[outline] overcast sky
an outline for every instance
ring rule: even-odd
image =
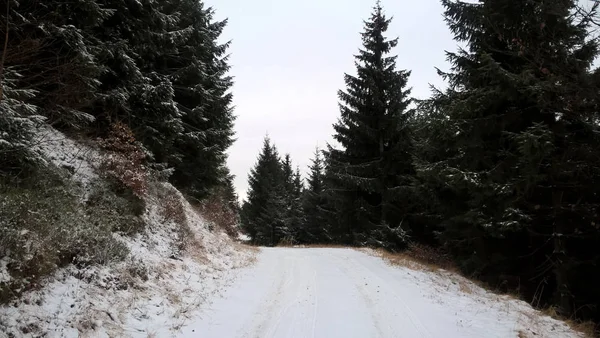
[[[363,29],[363,21],[370,16],[376,0],[207,0],[207,4],[215,7],[217,19],[229,18],[229,23],[223,34],[223,40],[232,40],[230,63],[232,67],[231,74],[235,77],[234,102],[237,119],[235,128],[237,141],[229,151],[229,166],[236,177],[235,186],[241,198],[246,195],[248,173],[255,163],[266,133],[278,147],[280,154],[290,153],[293,161],[305,173],[316,146],[323,146],[332,140],[333,125],[339,116],[337,90],[344,88],[343,76],[345,72],[354,73],[354,57],[361,44],[360,33]],[[398,55],[398,68],[413,70],[408,84],[413,88],[413,97],[424,98],[430,94],[429,83],[440,86],[444,83],[437,75],[434,67],[447,68],[444,50],[456,50],[456,44],[443,20],[441,6],[438,0],[382,0],[386,15],[395,17],[388,32],[388,37],[399,37],[399,46],[392,52]]]

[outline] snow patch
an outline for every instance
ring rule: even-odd
[[[36,138],[33,142],[33,149],[39,153],[51,163],[61,168],[67,169],[72,175],[71,179],[82,187],[84,192],[82,198],[85,202],[89,195],[91,182],[99,178],[94,168],[97,168],[101,159],[101,155],[97,150],[68,138],[64,134],[49,126],[45,125],[38,127],[36,134]]]
[[[5,283],[10,282],[12,278],[8,271],[7,266],[9,262],[9,257],[4,257],[0,259],[0,283]]]

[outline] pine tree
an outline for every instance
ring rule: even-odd
[[[284,179],[282,164],[276,146],[272,145],[270,140],[267,136],[264,141],[262,150],[254,167],[248,177],[249,187],[247,198],[242,207],[242,226],[250,236],[253,243],[261,245],[269,245],[274,246],[288,233],[286,228],[285,219],[286,213]]]
[[[406,87],[410,71],[396,70],[396,56],[386,56],[397,44],[398,40],[386,40],[383,34],[387,31],[391,19],[387,19],[379,2],[362,34],[363,46],[356,58],[357,76],[345,75],[347,90],[339,92],[341,117],[334,126],[336,133],[333,138],[342,145],[340,149],[329,146],[327,154],[333,194],[332,204],[339,214],[339,219],[346,228],[346,241],[351,243],[372,244],[393,248],[402,246],[406,239],[406,218],[410,212],[407,205],[410,181],[414,171],[411,158],[412,148],[408,128],[410,92]]]
[[[590,300],[590,292],[574,277],[599,257],[581,256],[585,247],[598,246],[598,231],[590,225],[597,216],[591,206],[599,202],[594,193],[600,172],[597,158],[589,150],[598,144],[596,118],[594,86],[590,81],[588,70],[597,53],[596,42],[587,40],[586,23],[575,23],[571,13],[575,5],[573,1],[481,1],[477,3],[444,0],[446,20],[458,41],[467,43],[469,49],[447,54],[453,66],[450,73],[439,72],[449,81],[450,87],[446,92],[437,91],[426,106],[429,110],[427,146],[422,148],[422,157],[429,159],[419,165],[419,175],[427,186],[423,191],[436,192],[438,205],[433,207],[443,221],[440,239],[458,258],[465,271],[479,275],[495,285],[506,283],[508,276],[517,276],[523,293],[532,298],[541,282],[553,286],[536,295],[541,302],[553,300],[563,314],[572,314],[582,299]],[[600,276],[590,276],[597,281]]]

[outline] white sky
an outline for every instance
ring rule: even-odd
[[[290,153],[294,162],[305,173],[316,146],[323,146],[332,140],[333,125],[339,116],[337,91],[344,88],[343,76],[345,72],[354,73],[354,56],[361,45],[360,33],[363,29],[363,20],[368,19],[376,0],[207,0],[208,5],[215,7],[217,19],[229,18],[229,23],[223,35],[223,40],[232,40],[230,65],[236,82],[233,88],[235,111],[237,118],[235,128],[237,141],[229,151],[229,167],[236,177],[235,185],[240,198],[245,198],[248,174],[255,162],[267,132],[281,154]],[[415,97],[424,98],[430,94],[429,84],[444,85],[433,67],[447,68],[444,50],[456,50],[456,44],[443,20],[440,0],[382,0],[386,15],[394,17],[387,37],[400,37],[399,46],[392,52],[398,55],[398,68],[413,70],[409,82]]]

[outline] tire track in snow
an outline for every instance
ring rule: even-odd
[[[363,269],[363,271],[368,271],[369,276],[375,277],[379,283],[386,286],[386,290],[385,294],[393,296],[398,302],[398,303],[402,305],[403,311],[411,322],[420,332],[422,337],[432,337],[432,334],[416,315],[411,308],[407,304],[404,300],[403,297],[399,296],[394,287],[389,284],[385,279],[381,277],[378,273],[358,259],[352,259],[352,261],[357,262]]]

